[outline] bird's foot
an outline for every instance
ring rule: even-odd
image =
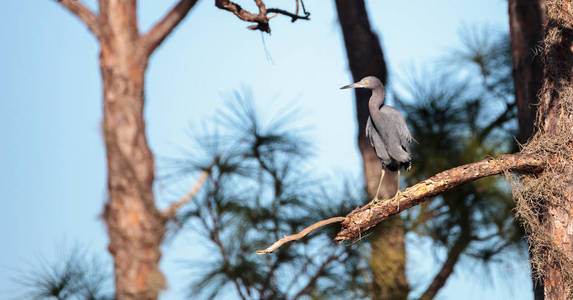
[[[399,197],[400,195],[400,191],[398,190],[394,196],[393,199],[393,201],[397,201],[398,203],[398,212],[400,209],[400,201]]]

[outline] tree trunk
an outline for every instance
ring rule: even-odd
[[[376,34],[371,30],[365,5],[363,0],[335,0],[339,21],[342,31],[349,65],[354,81],[358,81],[362,78],[369,75],[378,76],[385,84],[387,79],[387,70],[379,40]],[[370,240],[372,246],[371,257],[371,265],[374,278],[374,288],[373,299],[406,299],[409,289],[405,272],[406,259],[405,240],[405,232],[400,217],[396,216],[377,227]],[[368,116],[368,107],[369,91],[361,89],[355,89],[356,111],[358,129],[357,142],[363,161],[364,175],[369,196],[373,197],[376,191],[381,171],[381,163],[365,134],[365,127]],[[396,174],[387,170],[381,193],[382,198],[388,198],[394,195],[397,189]]]
[[[552,142],[562,143],[551,162],[551,170],[556,177],[558,197],[548,196],[543,199],[546,208],[541,221],[552,244],[546,246],[549,250],[543,269],[545,294],[546,299],[573,299],[573,293],[573,122],[573,4],[568,0],[547,0],[544,26],[545,40],[545,68],[543,85],[539,104],[540,116],[539,123],[541,134]]]
[[[508,0],[511,49],[513,64],[513,72],[515,96],[518,110],[518,116],[519,132],[518,141],[524,145],[531,138],[535,130],[535,123],[536,109],[538,101],[538,94],[541,88],[543,77],[543,64],[539,50],[543,37],[543,4],[541,0]],[[544,292],[543,283],[541,277],[532,267],[532,283],[535,300],[543,300]]]
[[[106,150],[109,200],[105,207],[104,218],[110,239],[109,250],[114,260],[115,290],[117,299],[157,299],[159,291],[165,286],[165,280],[159,268],[160,247],[165,231],[165,221],[155,206],[153,193],[154,167],[153,156],[146,140],[145,122],[143,117],[144,101],[144,75],[147,64],[147,56],[143,54],[139,42],[139,36],[136,15],[136,0],[124,0],[122,1],[100,1],[100,11],[102,36],[101,43],[100,65],[103,83],[103,107],[104,111],[103,130]]]
[[[543,37],[543,4],[541,0],[508,0],[510,29],[511,49],[513,64],[513,73],[516,101],[518,109],[519,137],[518,139],[520,143],[524,143],[533,135],[537,101],[543,78],[543,66],[542,57],[538,50],[541,44]]]

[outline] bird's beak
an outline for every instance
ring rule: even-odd
[[[363,86],[360,82],[356,82],[358,83],[355,83],[341,87],[340,89],[357,88],[362,88]]]

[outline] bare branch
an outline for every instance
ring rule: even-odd
[[[490,158],[477,162],[468,164],[447,170],[437,174],[402,191],[394,199],[380,200],[374,200],[364,206],[355,209],[347,215],[342,223],[342,228],[334,240],[341,242],[359,237],[364,232],[388,217],[399,213],[423,202],[437,195],[450,190],[465,183],[481,178],[498,174],[505,171],[518,172],[540,172],[543,166],[543,161],[533,154],[509,154],[502,155],[497,158]]]
[[[73,14],[81,20],[96,37],[96,38],[100,39],[101,35],[99,20],[98,16],[83,4],[77,0],[58,0],[56,1],[66,8]]]
[[[245,10],[238,4],[229,0],[215,0],[216,7],[231,12],[241,20],[248,22],[253,22],[257,24],[255,25],[248,26],[249,29],[254,30],[259,30],[265,32],[270,33],[269,20],[278,14],[289,16],[293,22],[299,19],[309,20],[310,13],[306,12],[303,5],[303,8],[305,15],[303,16],[298,15],[298,0],[297,1],[297,13],[291,13],[285,10],[274,8],[267,9],[263,1],[261,0],[254,0],[259,10],[257,14]],[[270,13],[274,14],[270,16],[266,15]]]
[[[418,300],[429,300],[434,299],[436,295],[445,284],[448,279],[453,272],[454,271],[454,267],[458,261],[461,255],[467,247],[472,240],[469,236],[465,235],[461,235],[456,241],[449,252],[445,261],[439,271],[434,277],[431,283]]]
[[[207,169],[209,170],[204,170],[200,175],[197,180],[194,186],[190,190],[182,199],[177,202],[171,204],[168,209],[164,210],[162,213],[165,219],[172,219],[177,212],[179,208],[191,200],[199,191],[202,185],[209,176],[210,176],[211,168]]]
[[[152,54],[154,50],[158,47],[173,30],[185,17],[191,9],[196,4],[197,0],[179,0],[179,2],[158,22],[145,34],[140,38],[148,56]]]
[[[271,253],[280,247],[284,244],[293,241],[298,240],[302,238],[317,229],[330,224],[344,221],[346,217],[334,217],[324,220],[320,221],[312,225],[307,227],[298,233],[292,235],[286,236],[277,241],[267,248],[263,250],[256,251],[256,254],[264,254]]]
[[[318,280],[323,274],[326,269],[330,263],[336,260],[336,259],[341,255],[335,252],[330,255],[320,266],[316,272],[309,280],[307,283],[293,298],[295,300],[299,299],[302,296],[310,292],[312,289],[316,284]]]

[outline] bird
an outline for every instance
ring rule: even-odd
[[[366,125],[366,135],[369,139],[372,146],[375,150],[377,156],[380,160],[382,165],[381,175],[376,194],[374,199],[378,201],[380,189],[385,173],[385,169],[395,172],[397,171],[398,188],[395,197],[398,195],[400,188],[400,169],[403,168],[409,170],[411,166],[411,155],[409,147],[413,139],[404,118],[400,112],[395,108],[385,104],[385,88],[382,82],[376,76],[368,76],[355,83],[341,87],[340,89],[357,88],[371,89],[372,93],[368,103],[369,115]]]

